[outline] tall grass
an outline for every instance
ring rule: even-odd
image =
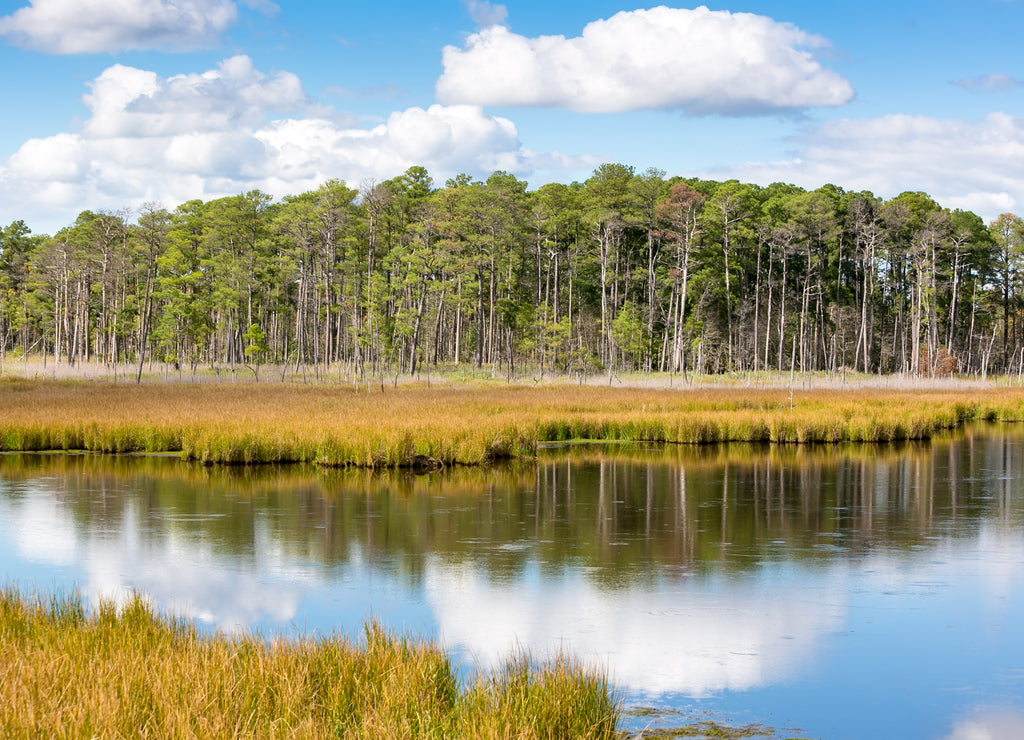
[[[361,644],[334,636],[298,641],[266,642],[257,637],[202,636],[187,622],[158,615],[138,596],[119,609],[107,602],[89,616],[74,597],[28,597],[8,588],[0,594],[0,735],[5,738],[173,737],[178,738],[516,738],[614,738],[620,713],[604,675],[563,656],[539,666],[521,652],[495,671],[460,684],[450,656],[435,645],[392,635],[373,623],[367,625]]]
[[[250,384],[190,385],[140,385],[8,380],[0,382],[0,450],[89,450],[101,452],[176,452],[187,459],[213,463],[308,462],[324,466],[394,467],[424,465],[480,464],[496,459],[534,455],[538,442],[582,439],[700,444],[718,442],[831,443],[843,441],[881,442],[928,438],[937,431],[980,419],[1024,421],[1024,389],[906,391],[848,390],[789,391],[741,389],[664,390],[553,386],[536,388],[412,387],[358,393],[349,387]]]

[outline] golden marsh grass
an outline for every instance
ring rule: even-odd
[[[533,456],[540,442],[577,440],[642,441],[693,444],[724,442],[827,443],[846,441],[879,442],[929,438],[933,433],[975,420],[1024,421],[1024,389],[796,391],[791,398],[787,390],[731,389],[680,390],[552,386],[493,388],[458,386],[440,388],[402,387],[384,392],[358,392],[347,386],[267,384],[170,385],[7,380],[0,382],[0,449],[9,451],[86,450],[101,452],[176,452],[186,459],[210,463],[308,462],[324,466],[398,467],[426,463],[475,465],[502,458]]]
[[[25,596],[6,588],[0,596],[0,737],[13,738],[173,737],[178,738],[505,738],[514,739],[614,738],[621,711],[602,672],[586,668],[562,655],[540,665],[520,653],[495,670],[460,683],[450,656],[436,645],[393,636],[374,624],[367,625],[361,644],[334,636],[297,641],[265,641],[257,637],[202,636],[191,623],[158,615],[138,597],[119,609],[107,602],[93,615],[86,614],[77,598]]]

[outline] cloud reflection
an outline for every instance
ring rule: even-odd
[[[76,535],[73,521],[62,509],[55,498],[39,491],[31,490],[17,509],[17,520],[12,532],[17,550],[26,560],[57,566],[68,566],[74,563],[76,556]]]
[[[793,677],[813,663],[819,638],[844,628],[846,609],[841,589],[810,595],[796,588],[726,581],[710,589],[708,582],[690,590],[685,583],[653,592],[639,588],[607,591],[581,577],[527,578],[515,583],[493,583],[471,569],[436,566],[428,572],[427,589],[446,645],[466,651],[476,663],[494,664],[518,644],[543,657],[565,646],[575,654],[612,666],[614,682],[632,692],[652,696],[673,692],[701,698],[726,692],[761,688]]]
[[[987,709],[977,711],[973,716],[957,723],[951,733],[946,740],[1003,740],[1011,738],[1024,738],[1024,714],[1018,710],[1006,709]]]
[[[172,529],[161,537],[144,537],[138,513],[129,503],[118,525],[81,526],[74,521],[69,510],[52,491],[41,487],[3,513],[13,535],[18,553],[28,560],[54,566],[80,568],[76,587],[93,608],[104,598],[121,604],[134,592],[144,593],[158,610],[178,614],[228,632],[248,630],[263,622],[280,628],[295,620],[304,591],[313,577],[309,567],[284,562],[275,547],[267,547],[246,566],[233,557],[217,554],[210,543]],[[257,539],[268,543],[274,538],[257,530]]]
[[[673,691],[701,697],[777,684],[813,665],[819,639],[844,628],[846,609],[841,585],[810,593],[791,584],[724,579],[719,582],[674,580],[652,590],[649,584],[607,590],[582,572],[541,575],[533,564],[519,580],[495,582],[473,565],[450,565],[440,558],[428,558],[424,582],[425,594],[445,644],[484,664],[495,664],[518,643],[542,657],[564,646],[573,653],[612,667],[615,681],[629,692],[654,696]],[[165,512],[155,530],[128,498],[117,520],[77,522],[58,493],[43,487],[10,506],[4,515],[23,557],[71,570],[84,597],[94,605],[102,598],[122,601],[135,591],[145,593],[158,609],[184,615],[228,632],[267,625],[276,630],[306,619],[303,602],[314,589],[331,589],[315,560],[298,559],[281,546],[280,535],[256,519],[252,555],[245,558],[218,553],[210,538],[173,525],[173,512]],[[373,567],[354,559],[352,566],[358,571]],[[403,595],[401,612],[408,611],[409,594]]]

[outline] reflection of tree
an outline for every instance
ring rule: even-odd
[[[196,542],[247,562],[265,545],[307,562],[342,566],[355,557],[419,583],[428,558],[475,565],[494,579],[516,578],[533,562],[550,575],[579,567],[608,588],[692,572],[741,572],[775,561],[824,562],[880,549],[915,550],[937,538],[974,536],[982,519],[993,517],[1019,524],[1024,518],[1021,497],[1008,483],[1024,475],[1021,430],[997,427],[924,443],[898,445],[651,447],[578,446],[542,452],[537,462],[490,469],[456,469],[429,476],[359,471],[323,471],[303,467],[209,468],[158,458],[78,456],[7,456],[0,459],[0,494],[13,508],[36,491],[53,492],[67,507],[77,529],[94,533],[138,527],[138,537],[156,545],[172,538]]]

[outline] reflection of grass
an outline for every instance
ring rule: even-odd
[[[927,438],[940,429],[954,428],[974,419],[1024,420],[1024,391],[1017,389],[939,391],[806,391],[793,394],[781,390],[717,389],[681,391],[584,387],[402,389],[360,394],[347,387],[238,384],[142,386],[9,380],[0,382],[0,450],[82,449],[109,452],[179,452],[184,458],[215,463],[309,462],[327,466],[395,467],[422,464],[478,464],[502,458],[534,455],[538,442],[583,439],[685,443],[744,442],[796,443],[853,441],[872,442]]]
[[[49,600],[25,597],[8,588],[0,594],[0,737],[171,737],[436,738],[459,737],[518,738],[613,738],[620,714],[604,675],[562,655],[540,666],[521,653],[493,673],[460,686],[449,655],[433,644],[396,637],[370,623],[360,646],[338,637],[267,643],[256,637],[201,637],[190,623],[158,616],[138,597],[119,610],[107,602],[92,616],[86,614],[77,599],[54,597]]]

